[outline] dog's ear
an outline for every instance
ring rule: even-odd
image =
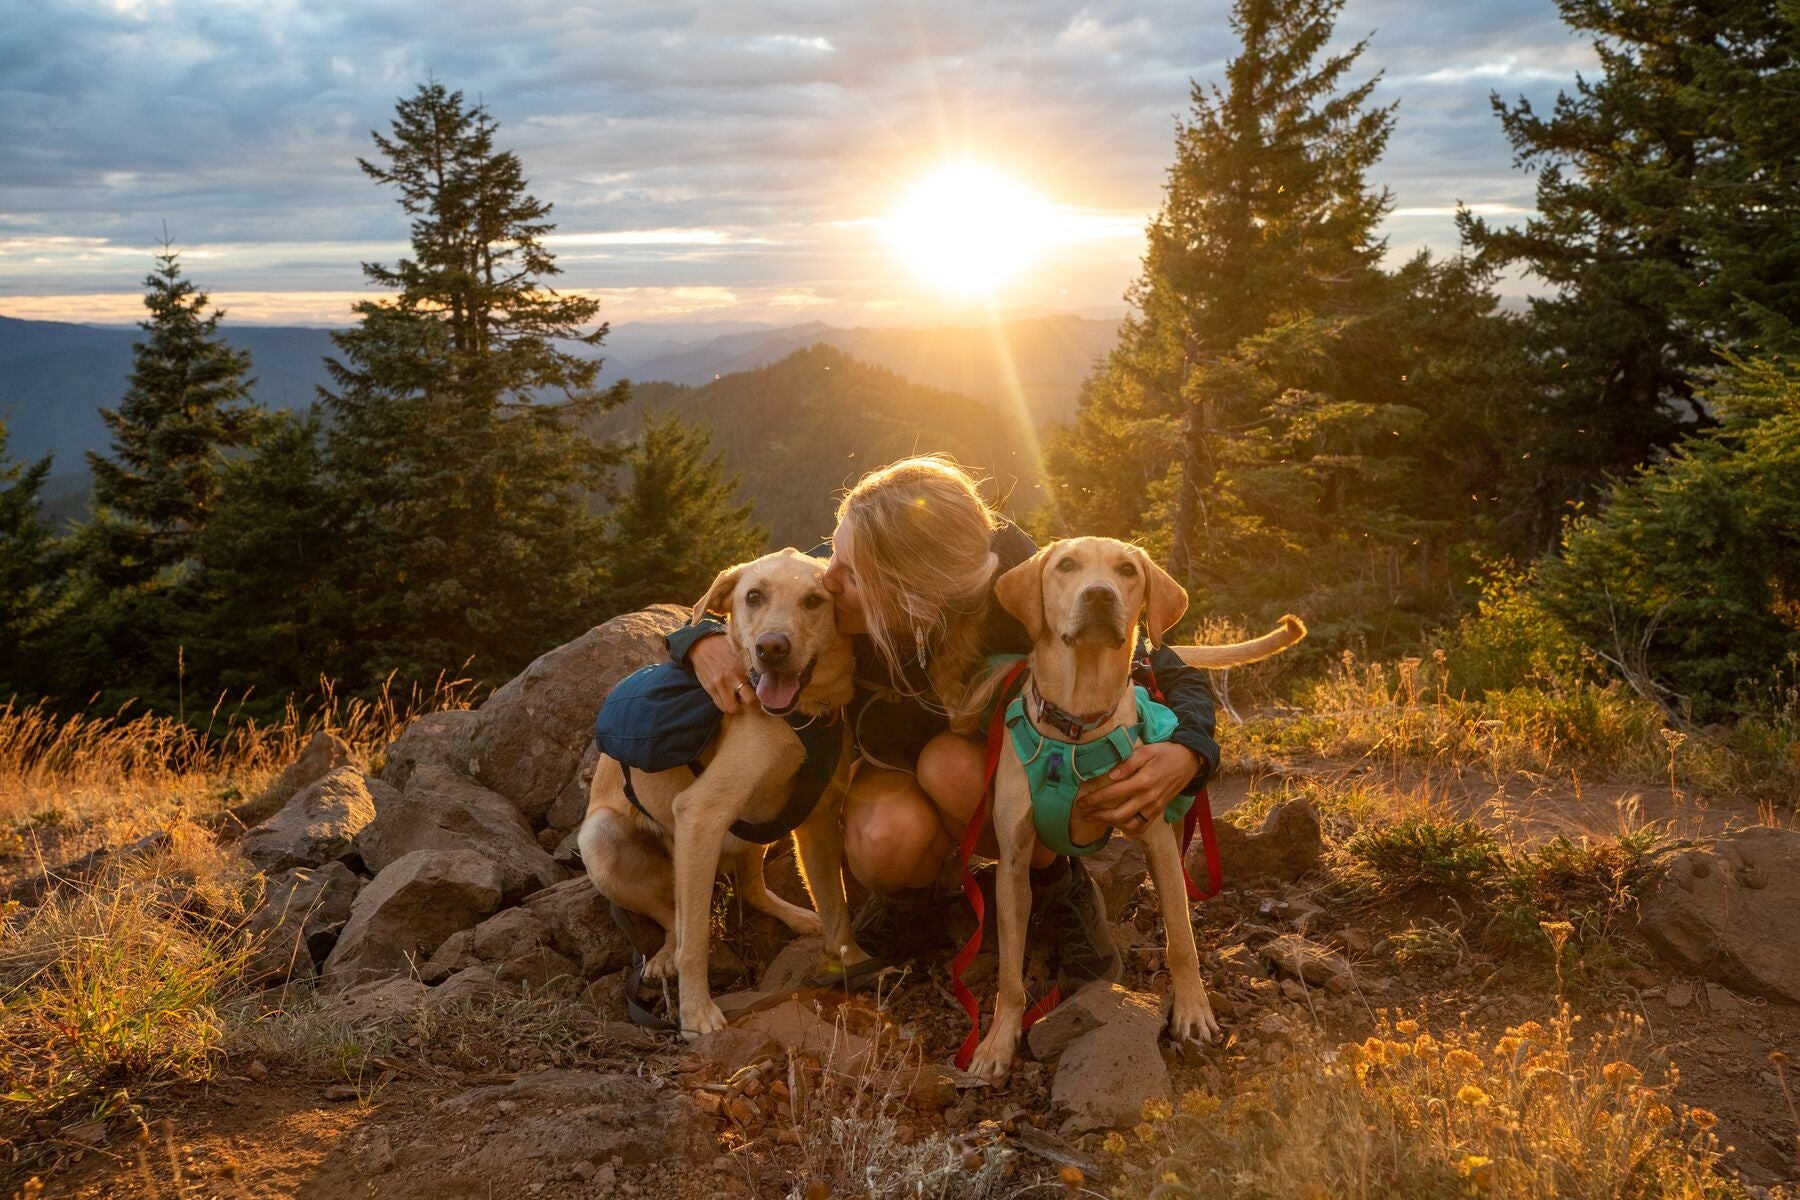
[[[716,576],[708,591],[695,605],[692,612],[692,621],[697,622],[705,618],[710,611],[726,615],[730,615],[734,590],[743,569],[743,563],[725,569]]]
[[[1140,548],[1133,547],[1134,555],[1146,579],[1147,631],[1151,645],[1161,647],[1166,634],[1183,616],[1190,600],[1183,586]]]
[[[1003,608],[1021,622],[1032,642],[1040,641],[1046,626],[1043,604],[1043,587],[1042,572],[1051,547],[1047,545],[1029,559],[1002,574],[995,584],[995,595]]]

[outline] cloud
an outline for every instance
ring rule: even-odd
[[[1114,303],[1138,266],[1132,225],[1155,208],[1191,80],[1218,80],[1235,46],[1224,0],[1160,0],[1104,5],[1068,0],[933,0],[905,5],[804,0],[700,6],[629,0],[593,6],[546,0],[487,5],[465,0],[220,0],[202,5],[139,0],[50,0],[11,7],[1,53],[0,296],[122,293],[140,279],[163,228],[192,253],[199,283],[239,294],[359,295],[359,262],[403,253],[405,215],[356,166],[403,96],[430,74],[488,105],[560,227],[554,246],[572,288],[719,288],[735,296],[793,294],[873,304],[897,266],[858,220],[879,215],[931,165],[958,156],[993,161],[1067,209],[1113,223],[1108,252],[1067,259],[1055,292],[1074,306]],[[1460,199],[1529,209],[1532,181],[1516,172],[1487,100],[1489,87],[1524,91],[1540,102],[1592,62],[1591,51],[1559,24],[1553,6],[1489,0],[1426,7],[1417,0],[1350,0],[1339,21],[1340,43],[1372,35],[1361,70],[1386,72],[1377,98],[1400,101],[1398,130],[1373,178],[1396,192],[1395,242],[1454,245],[1449,211]]]

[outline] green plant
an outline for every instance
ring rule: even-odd
[[[1395,897],[1423,888],[1466,896],[1471,895],[1494,878],[1504,863],[1495,836],[1473,821],[1449,821],[1426,816],[1408,816],[1388,825],[1361,829],[1346,842],[1343,849],[1349,861],[1351,883],[1378,896]]]

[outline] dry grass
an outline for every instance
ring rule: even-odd
[[[1449,659],[1438,650],[1428,658],[1404,658],[1395,663],[1360,662],[1349,652],[1306,692],[1296,712],[1250,718],[1232,737],[1255,760],[1298,756],[1384,762],[1397,772],[1404,768],[1478,769],[1496,776],[1519,772],[1569,774],[1662,783],[1670,788],[1779,798],[1789,803],[1800,786],[1800,700],[1792,696],[1764,714],[1745,718],[1732,727],[1672,728],[1660,707],[1631,693],[1623,684],[1556,683],[1489,691],[1476,699],[1451,689]]]
[[[1676,1068],[1661,1069],[1636,1022],[1624,1020],[1600,1034],[1579,1036],[1579,1019],[1566,1009],[1546,1023],[1528,1022],[1494,1038],[1459,1027],[1429,1032],[1425,1019],[1382,1019],[1373,1037],[1332,1051],[1305,1047],[1278,1065],[1238,1080],[1227,1098],[1194,1091],[1175,1106],[1150,1106],[1133,1136],[1112,1135],[1107,1148],[1130,1164],[1124,1195],[1176,1198],[1224,1195],[1374,1200],[1476,1196],[1526,1200],[1686,1200],[1745,1195],[1722,1175],[1714,1114],[1678,1102]]]

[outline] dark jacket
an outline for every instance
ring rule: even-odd
[[[911,770],[927,740],[948,728],[947,718],[902,694],[872,641],[865,636],[855,638],[857,688],[850,712],[859,753],[879,764]],[[1203,788],[1218,768],[1220,751],[1215,738],[1215,698],[1205,671],[1187,666],[1169,649],[1151,650],[1141,634],[1135,656],[1137,681],[1161,689],[1163,701],[1177,716],[1178,726],[1171,740],[1194,751],[1201,760],[1201,769],[1183,791],[1191,794]],[[996,602],[989,605],[980,641],[985,655],[1029,654],[1032,646],[1024,626]],[[999,561],[995,578],[1028,559],[1039,549],[1025,533],[1009,522],[994,534],[991,546]],[[707,618],[674,631],[665,640],[672,659],[686,668],[691,647],[704,637],[725,631],[722,623]],[[902,664],[905,687],[913,692],[931,693],[926,671],[911,659]],[[829,557],[831,547],[827,543],[810,552],[816,557]],[[1141,668],[1147,659],[1155,679],[1145,678]]]

